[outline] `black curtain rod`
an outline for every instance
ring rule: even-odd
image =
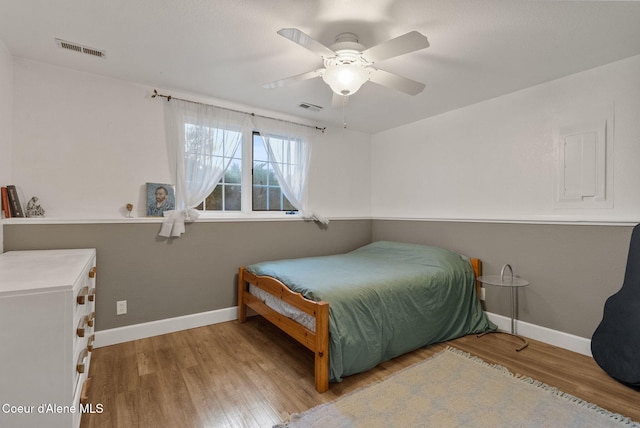
[[[239,113],[247,114],[255,117],[259,117],[293,124],[307,127],[315,129],[320,131],[324,133],[327,127],[320,127],[309,125],[299,123],[271,117],[267,116],[259,115],[252,113],[213,105],[179,98],[168,95],[159,94],[155,88],[150,98],[162,97],[167,99],[168,102],[174,99],[187,102],[215,107],[234,112]]]

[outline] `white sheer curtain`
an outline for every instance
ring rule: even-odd
[[[311,155],[311,141],[313,132],[318,132],[309,127],[289,122],[260,117],[256,117],[252,120],[261,137],[267,151],[282,192],[304,219],[317,221],[326,225],[330,220],[308,209],[307,193],[307,187]]]
[[[213,190],[221,179],[241,141],[243,129],[252,126],[247,114],[237,112],[212,106],[175,99],[165,102],[165,122],[170,172],[176,186],[175,198],[176,205],[175,209],[164,213],[165,218],[159,235],[164,237],[179,236],[185,231],[185,221],[194,221],[201,215],[193,208],[200,204]]]

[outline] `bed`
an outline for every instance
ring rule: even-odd
[[[386,241],[378,241],[344,254],[263,262],[239,268],[238,281],[238,322],[245,322],[249,307],[315,353],[314,371],[316,391],[323,392],[329,389],[329,381],[340,381],[344,376],[368,370],[382,362],[427,345],[471,334],[494,330],[495,326],[488,321],[477,298],[479,285],[475,278],[481,274],[481,260],[467,258],[449,250],[437,247]]]

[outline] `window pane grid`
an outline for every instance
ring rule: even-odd
[[[270,159],[262,137],[258,134],[254,132],[253,141],[253,153],[254,157],[253,164],[252,211],[285,211],[294,209],[282,192],[273,167],[274,163],[283,171],[287,171],[290,167],[290,163],[275,162]],[[287,139],[269,137],[272,150],[277,153],[282,153],[289,145]]]
[[[186,124],[185,128],[186,140],[185,148],[186,156],[197,157],[201,162],[223,164],[229,165],[218,184],[213,191],[196,209],[207,211],[242,211],[241,196],[243,163],[248,166],[252,164],[252,182],[250,199],[253,211],[288,211],[296,209],[284,195],[279,184],[274,166],[285,173],[296,166],[295,162],[275,162],[271,160],[262,138],[258,133],[253,133],[253,159],[243,160],[242,152],[240,148],[231,156],[225,156],[226,143],[225,138],[226,131],[213,128],[203,127]],[[288,138],[274,137],[269,136],[271,148],[277,157],[289,160],[294,158],[295,144],[289,144],[295,141]],[[206,138],[215,140],[214,153],[210,153],[197,143],[200,138]],[[288,155],[282,157],[283,152]]]
[[[200,164],[208,166],[214,164],[224,165],[228,163],[229,165],[215,189],[196,209],[210,211],[240,210],[242,157],[235,155],[241,152],[240,147],[230,156],[223,155],[229,150],[228,138],[237,138],[238,132],[209,127],[190,124],[185,124],[185,156],[197,158]],[[210,141],[213,140],[214,145],[200,144],[201,141]]]
[[[233,157],[227,170],[214,190],[197,209],[205,211],[241,211],[241,158]]]

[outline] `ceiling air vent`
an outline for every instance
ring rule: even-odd
[[[60,48],[66,49],[93,56],[103,58],[106,56],[105,52],[101,50],[85,46],[75,43],[56,38],[55,40]]]
[[[304,103],[299,104],[299,107],[310,111],[317,112],[321,111],[323,108],[320,106],[318,106],[313,104],[302,102]]]

